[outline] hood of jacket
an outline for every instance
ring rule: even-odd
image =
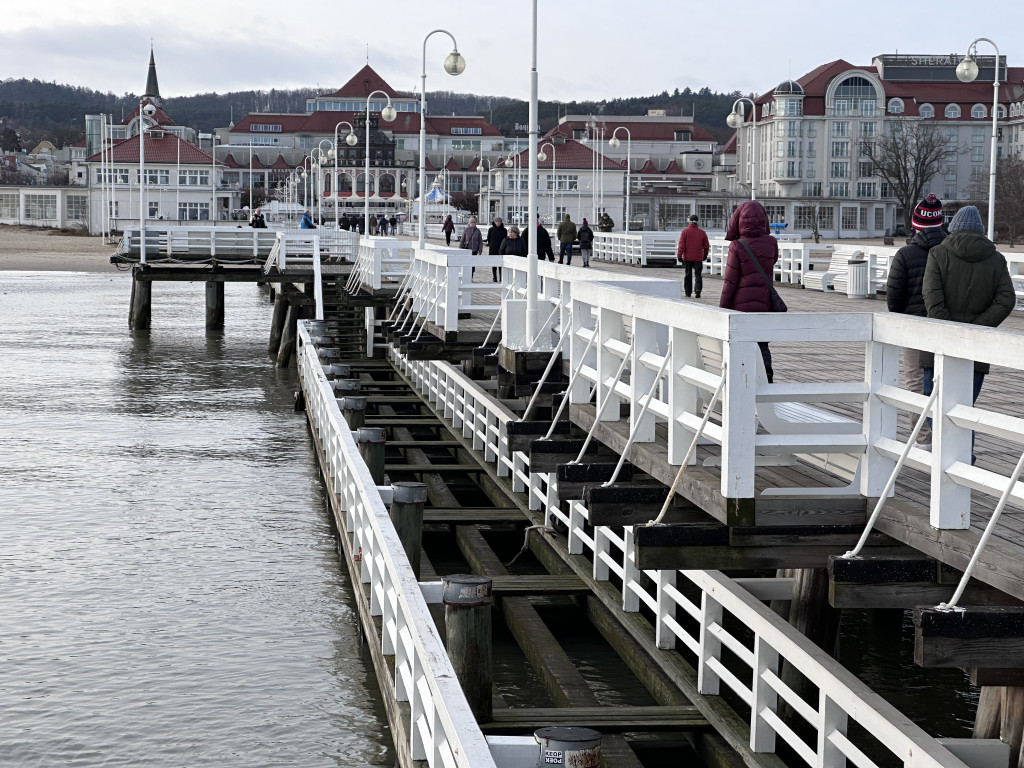
[[[911,244],[921,247],[925,250],[929,250],[945,240],[947,236],[945,232],[940,228],[931,228],[924,230],[916,230],[911,240]]]
[[[974,263],[983,261],[991,257],[996,251],[996,245],[984,235],[976,232],[962,230],[951,234],[943,240],[943,245],[947,252],[953,256],[964,261]]]
[[[725,238],[727,240],[736,240],[741,237],[750,238],[770,234],[767,215],[762,205],[755,201],[747,201],[734,211],[729,222]]]

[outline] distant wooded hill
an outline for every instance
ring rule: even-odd
[[[81,140],[84,114],[108,113],[118,122],[138,105],[138,95],[104,93],[87,88],[26,79],[0,80],[0,128],[8,128],[19,134],[21,147],[28,149],[45,138],[59,147]],[[605,101],[568,102],[539,102],[539,120],[542,133],[555,125],[561,114],[644,115],[651,109],[664,109],[670,115],[690,115],[723,144],[732,133],[724,122],[738,93],[720,94],[705,88],[695,92],[687,88],[645,97],[622,98]],[[223,94],[209,93],[165,99],[165,108],[178,124],[191,126],[202,132],[209,132],[251,112],[303,112],[307,98],[318,93],[312,88],[286,90],[242,91]],[[482,115],[507,135],[524,133],[515,128],[528,122],[528,103],[516,99],[440,91],[427,94],[429,113],[436,114]]]

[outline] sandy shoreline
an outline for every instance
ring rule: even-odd
[[[46,230],[35,228],[1,225],[0,230],[0,271],[60,271],[83,272],[118,272],[108,259],[116,250],[116,244],[106,243],[99,237],[68,235],[56,230]]]

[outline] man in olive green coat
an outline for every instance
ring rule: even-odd
[[[928,317],[993,327],[998,326],[1014,309],[1016,298],[1005,257],[997,251],[993,242],[986,237],[979,212],[975,206],[966,206],[958,211],[949,225],[949,236],[941,243],[930,250],[923,279],[922,292]],[[933,355],[922,352],[921,361],[924,372],[924,395],[932,393],[934,372]],[[989,364],[976,362],[974,367],[973,402],[977,400],[985,376],[989,371]]]
[[[572,222],[569,214],[564,214],[564,220],[557,226],[556,235],[560,244],[559,259],[558,264],[563,264],[563,257],[567,256],[566,263],[571,265],[573,243],[576,240],[577,232],[576,224]]]

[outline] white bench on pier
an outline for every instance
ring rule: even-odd
[[[821,272],[809,271],[803,274],[803,283],[806,288],[825,292],[837,290],[835,281],[840,278],[845,281],[848,273],[849,261],[863,256],[863,250],[848,248],[838,248],[833,251],[827,270]]]

